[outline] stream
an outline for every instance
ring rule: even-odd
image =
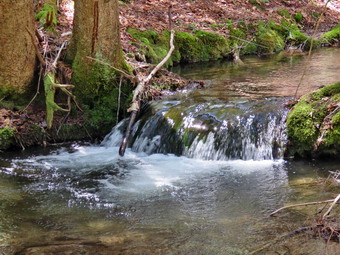
[[[327,178],[329,171],[339,170],[340,161],[294,161],[283,158],[286,140],[285,119],[288,111],[284,106],[285,102],[293,97],[307,60],[306,56],[285,56],[281,54],[259,58],[255,57],[244,57],[245,66],[236,66],[226,60],[177,66],[171,70],[189,79],[205,81],[205,88],[172,94],[161,101],[152,102],[143,109],[143,114],[134,127],[129,148],[123,158],[118,156],[118,148],[126,120],[118,124],[100,144],[74,143],[64,147],[34,148],[24,151],[1,153],[0,166],[0,255],[81,254],[218,254],[243,255],[257,249],[278,237],[305,225],[315,212],[315,208],[304,208],[284,211],[276,217],[268,217],[271,212],[286,204],[329,199],[332,193],[328,190],[319,190],[309,183]],[[298,94],[303,94],[325,85],[340,81],[340,49],[324,49],[315,51]],[[325,254],[340,254],[339,244],[330,243],[304,235],[300,235],[278,243],[258,254]]]

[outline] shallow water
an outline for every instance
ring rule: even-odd
[[[2,153],[0,162],[0,254],[215,254],[247,254],[280,236],[307,224],[306,220],[316,209],[307,210],[303,209],[285,211],[275,218],[268,217],[272,211],[288,203],[328,199],[333,193],[307,184],[327,177],[328,171],[340,169],[340,161],[292,161],[280,159],[254,160],[205,160],[190,154],[193,158],[168,154],[150,154],[128,150],[124,158],[119,157],[117,145],[122,136],[115,131],[102,145],[73,144],[64,148],[34,149],[24,152]],[[215,113],[216,105],[257,103],[277,100],[266,96],[292,96],[292,86],[287,89],[289,83],[298,78],[297,74],[305,62],[305,57],[283,58],[276,55],[264,59],[248,58],[244,60],[248,67],[235,67],[228,63],[205,63],[201,65],[189,65],[177,71],[193,79],[205,79],[209,85],[206,89],[193,91],[190,95],[182,94],[170,97],[168,102],[178,109],[197,109],[196,105],[206,105],[218,118],[226,118],[225,113]],[[309,89],[340,80],[339,48],[314,52],[319,72],[311,72]],[[323,254],[326,249],[326,242],[303,235],[277,244],[258,254]],[[329,244],[327,248],[328,254],[339,254],[339,245]],[[256,93],[248,87],[260,88]],[[336,71],[329,67],[339,65]],[[243,87],[246,78],[250,83]],[[276,102],[282,103],[282,98]]]
[[[320,87],[340,81],[340,48],[327,48],[314,51],[309,62],[307,55],[301,56],[286,56],[282,53],[275,55],[271,55],[260,58],[256,57],[246,57],[243,59],[245,66],[235,66],[232,62],[220,61],[206,62],[173,67],[172,71],[178,73],[184,77],[193,80],[202,80],[206,81],[207,85],[211,85],[206,91],[198,90],[189,96],[203,98],[203,94],[223,100],[227,100],[232,96],[240,96],[255,99],[260,99],[266,97],[293,97],[300,82],[302,74],[305,70],[305,75],[298,90],[297,95],[303,95]]]
[[[290,222],[292,218],[268,218],[269,213],[288,201],[298,201],[303,197],[293,189],[295,184],[326,176],[328,170],[336,170],[340,162],[321,163],[274,161],[208,161],[159,154],[149,155],[133,153],[129,150],[124,158],[117,158],[117,148],[76,145],[70,148],[60,149],[45,156],[19,155],[15,159],[1,161],[0,185],[1,189],[0,251],[6,255],[22,250],[24,254],[31,254],[33,247],[38,247],[35,254],[43,254],[44,249],[58,249],[51,244],[61,249],[71,242],[73,245],[86,242],[93,243],[97,254],[244,254],[269,238],[291,231],[304,221],[302,216],[292,214],[295,222]],[[327,193],[310,195],[309,199],[325,199]],[[104,248],[99,245],[104,243],[108,248]],[[104,253],[111,249],[114,253]]]

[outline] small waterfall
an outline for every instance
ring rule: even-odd
[[[198,158],[208,160],[227,160],[231,159],[254,160],[268,160],[282,158],[286,142],[285,123],[287,112],[283,106],[284,100],[271,99],[259,102],[243,101],[238,100],[227,104],[219,102],[204,102],[199,104],[188,101],[184,102],[174,101],[160,101],[150,103],[142,113],[141,117],[135,125],[129,145],[134,152],[157,153],[183,155],[192,158]],[[118,146],[122,138],[122,133],[128,122],[123,119],[103,141],[104,146]]]

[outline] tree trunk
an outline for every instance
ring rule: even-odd
[[[36,62],[36,55],[32,35],[34,36],[33,1],[31,0],[0,0],[0,7],[0,67],[0,99],[4,96],[14,93],[17,94],[21,94],[25,92],[30,84],[33,78]]]
[[[116,0],[77,0],[75,3],[75,9],[73,35],[68,52],[67,61],[72,62],[73,76],[73,82],[76,86],[77,92],[86,97],[91,96],[98,93],[102,88],[107,86],[116,76],[115,72],[107,66],[98,63],[86,57],[91,57],[99,59],[118,68],[124,69],[126,65],[123,56],[120,40],[118,4]]]

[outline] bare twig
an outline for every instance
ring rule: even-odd
[[[171,56],[175,48],[174,43],[175,30],[170,27],[172,26],[171,19],[171,10],[172,6],[170,4],[169,9],[169,24],[171,32],[170,39],[170,48],[167,54],[164,58],[150,73],[146,78],[143,78],[136,76],[135,79],[139,83],[133,92],[133,97],[131,105],[127,112],[131,112],[130,120],[119,149],[119,155],[124,156],[128,141],[129,137],[137,115],[140,109],[140,102],[144,91],[146,87],[152,78],[169,59]]]
[[[121,75],[119,85],[118,97],[117,108],[117,113],[116,124],[118,123],[119,115],[121,100],[121,89],[123,77]]]
[[[314,39],[315,38],[318,31],[319,26],[324,15],[326,10],[326,8],[328,4],[331,0],[329,0],[325,3],[324,8],[324,10],[319,17],[317,21],[316,26],[313,33],[311,40],[311,44],[309,50],[307,62],[304,67],[304,69],[302,75],[298,84],[294,95],[294,99],[296,99],[298,91],[301,85],[305,75],[306,75],[307,69],[309,66],[309,65],[311,58],[311,54],[313,49]]]
[[[52,67],[56,68],[57,64],[57,62],[60,56],[63,49],[67,42],[67,40],[65,40],[61,46],[61,47],[58,52],[56,57],[52,65]]]
[[[340,194],[338,194],[338,195],[334,200],[330,207],[323,216],[322,218],[324,219],[326,216],[327,218],[327,216],[331,211],[335,204],[337,204],[340,199]]]
[[[170,45],[170,49],[165,57],[150,73],[146,78],[141,80],[136,88],[133,93],[133,98],[132,103],[128,111],[129,112],[135,111],[139,111],[139,105],[140,97],[142,94],[144,90],[146,85],[149,83],[152,78],[160,69],[169,59],[171,56],[175,48],[174,45],[174,39],[175,31],[171,29]]]
[[[272,216],[281,211],[282,210],[295,207],[300,207],[302,206],[315,205],[329,203],[331,203],[335,200],[331,199],[333,200],[328,200],[316,202],[312,202],[297,204],[285,206],[278,209],[270,214],[270,216]]]
[[[122,70],[115,67],[98,59],[87,56],[86,58],[93,60],[104,65],[106,65],[110,67],[118,72],[122,74],[131,80],[133,80],[136,78],[133,76],[128,74]]]
[[[36,55],[41,63],[44,65],[46,65],[46,64],[40,52],[39,51],[39,50],[36,40],[34,36],[28,28],[27,26],[26,29],[30,36],[36,52]]]
[[[268,49],[269,47],[259,44],[255,43],[251,41],[240,38],[236,36],[230,35],[227,36],[230,37],[231,37],[243,42],[250,44],[252,44],[263,48],[267,48]]]

